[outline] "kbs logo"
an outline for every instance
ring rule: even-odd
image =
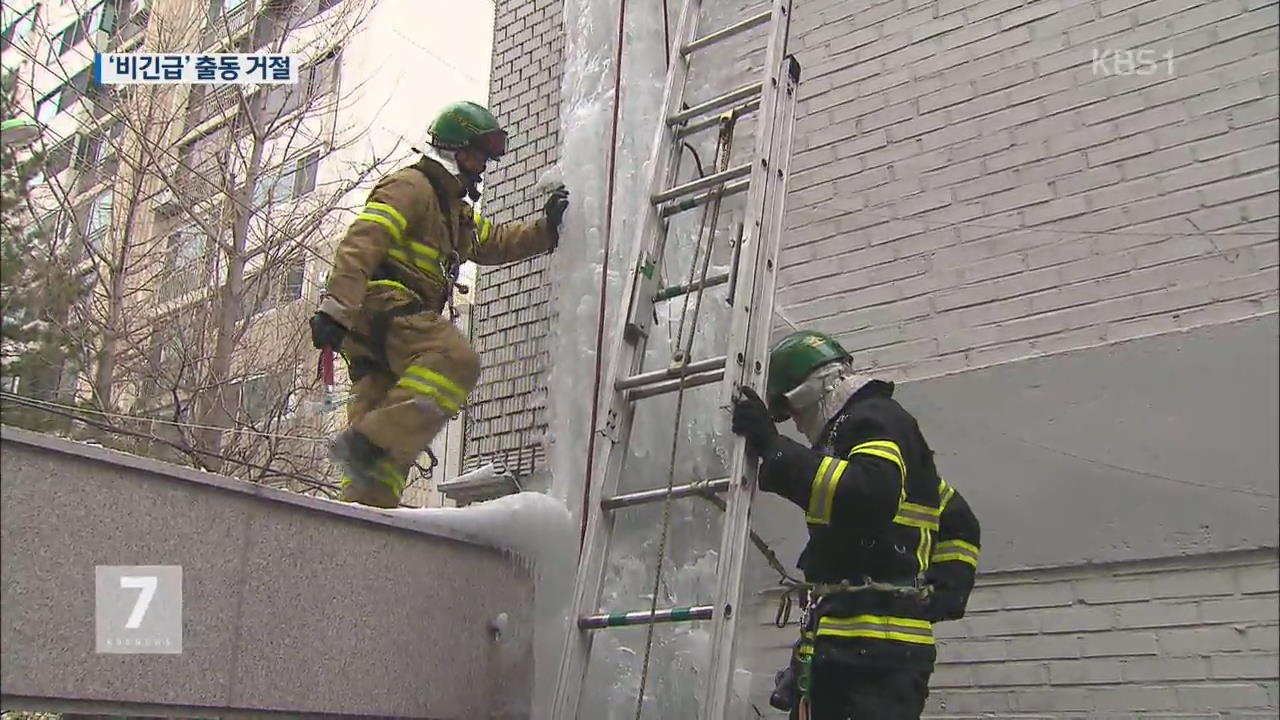
[[[1094,75],[1110,76],[1115,75],[1124,76],[1137,75],[1148,76],[1158,73],[1163,63],[1167,75],[1173,75],[1173,51],[1169,50],[1162,55],[1157,55],[1156,51],[1149,48],[1134,50],[1119,50],[1094,48],[1093,53],[1092,71]]]

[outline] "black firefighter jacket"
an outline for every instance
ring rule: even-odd
[[[932,453],[914,418],[892,397],[893,383],[873,380],[858,390],[826,427],[813,449],[783,437],[761,464],[762,485],[767,485],[805,510],[810,537],[798,563],[808,582],[827,583],[877,581],[911,586],[920,577],[935,586],[928,603],[875,590],[827,595],[818,605],[816,625],[804,640],[814,643],[815,661],[824,657],[853,664],[930,671],[936,658],[932,623],[961,617],[973,584],[980,548],[980,525],[964,498],[939,475]]]

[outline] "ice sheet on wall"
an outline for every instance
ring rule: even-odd
[[[648,196],[648,174],[666,72],[665,34],[675,35],[681,3],[671,3],[670,27],[649,7],[635,6],[626,13],[619,126],[615,144],[612,132],[614,54],[618,22],[617,3],[564,0],[566,41],[561,105],[561,163],[543,178],[544,184],[564,180],[573,197],[551,270],[554,283],[548,382],[548,458],[554,476],[551,492],[579,515],[588,449],[601,274],[605,263],[608,149],[616,147],[616,178],[608,274],[601,404],[607,408],[609,362],[638,223]],[[686,391],[677,422],[677,400],[673,395],[641,401],[621,485],[624,492],[727,475],[729,415],[720,407],[719,384]],[[705,501],[685,499],[671,504],[657,607],[709,603],[714,589],[721,512]],[[657,626],[651,648],[645,685],[644,717],[696,717],[710,641],[710,622]],[[665,508],[659,503],[628,509],[619,513],[606,572],[601,611],[648,610],[652,596]],[[634,718],[646,651],[645,627],[598,631],[586,680],[584,718]],[[661,304],[648,344],[645,370],[667,367],[684,331],[693,335],[693,360],[722,354],[728,328],[727,286],[706,292],[693,323],[694,299]],[[747,65],[760,66],[763,53],[743,53],[747,42],[764,47],[759,33],[737,46],[708,52],[692,72],[686,99],[689,105],[745,83]],[[702,214],[696,210],[673,218],[660,274],[664,285],[687,282],[699,237],[708,236]],[[745,196],[725,199],[715,230],[709,274],[727,273]],[[712,131],[693,138],[682,155],[680,182],[714,170],[717,135]],[[750,119],[738,123],[730,163],[741,163],[752,153]],[[743,8],[725,8],[706,14],[699,24],[703,31],[729,24]],[[598,438],[595,464],[601,467],[606,439]]]

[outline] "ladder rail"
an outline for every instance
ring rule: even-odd
[[[637,224],[627,269],[626,285],[616,320],[615,348],[609,362],[609,410],[604,423],[613,427],[612,437],[628,439],[634,415],[623,390],[615,388],[618,380],[638,374],[643,364],[646,333],[632,325],[635,317],[643,324],[652,308],[652,299],[656,292],[657,272],[641,273],[645,266],[657,267],[661,258],[652,258],[655,231],[665,232],[665,220],[653,203],[645,203],[642,221]],[[649,198],[674,183],[680,149],[665,118],[678,110],[691,67],[687,55],[675,53],[667,75],[660,112],[663,120],[656,125],[650,160],[650,182],[644,197]],[[596,613],[614,527],[613,512],[593,512],[590,506],[579,510],[588,514],[586,538],[582,549],[571,608],[572,619]],[[593,634],[570,628],[563,644],[552,718],[578,718],[581,707],[582,692],[592,647]],[[612,438],[603,448],[607,458],[586,481],[591,483],[593,498],[616,496],[626,452],[619,452]],[[691,41],[696,32],[703,0],[685,0],[677,23],[676,37],[681,46]],[[641,311],[647,303],[649,312]],[[602,431],[593,427],[590,432]]]
[[[786,51],[793,0],[771,0],[770,9],[698,39],[703,0],[684,0],[672,44],[681,50],[671,56],[650,161],[646,202],[634,231],[609,362],[607,411],[600,426],[589,429],[609,437],[600,450],[605,456],[586,480],[598,501],[580,510],[587,514],[586,531],[571,606],[573,622],[562,647],[552,718],[579,718],[595,632],[608,627],[703,620],[712,622],[712,656],[702,692],[702,719],[724,720],[731,695],[736,632],[755,484],[755,462],[746,456],[742,438],[734,438],[729,478],[619,494],[639,399],[718,382],[725,411],[741,385],[761,386],[768,345],[794,118],[798,66]],[[619,507],[693,496],[713,496],[718,491],[726,494],[716,576],[716,594],[711,604],[639,612],[602,613],[599,605]],[[675,288],[662,288],[658,271],[667,248],[669,216],[746,191],[745,231],[740,227],[729,272]],[[683,366],[643,372],[655,303],[724,283],[728,285],[731,336],[723,355]],[[765,23],[771,24],[761,81],[731,91],[693,108],[682,107],[695,51]],[[751,162],[677,185],[683,137],[718,124],[718,120],[698,118],[713,109],[733,104],[758,116]]]
[[[763,390],[777,276],[777,259],[781,238],[799,72],[798,62],[787,53],[793,0],[773,0],[773,31],[767,46],[765,91],[771,101],[761,103],[755,150],[756,163],[748,192],[748,221],[741,244],[745,257],[754,258],[747,272],[739,272],[734,290],[736,301],[730,309],[732,320],[722,396],[723,407],[728,411],[741,385]],[[702,709],[706,719],[726,718],[732,698],[733,678],[736,666],[737,631],[749,538],[751,509],[757,488],[757,465],[746,453],[744,438],[736,437],[729,486],[718,558],[716,600],[719,605],[712,622],[711,656],[704,686]]]

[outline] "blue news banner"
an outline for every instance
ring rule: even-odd
[[[98,84],[105,85],[140,84],[296,84],[298,80],[298,59],[296,55],[280,54],[189,54],[167,53],[98,53],[95,58],[95,77]]]

